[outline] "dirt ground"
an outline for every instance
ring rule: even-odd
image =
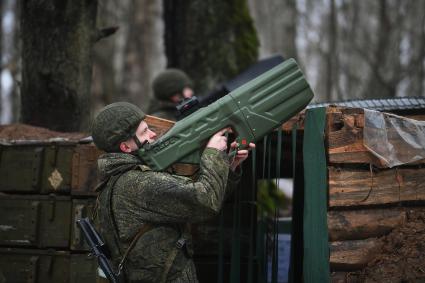
[[[408,217],[406,223],[402,226],[395,229],[389,234],[381,239],[383,242],[383,247],[381,252],[363,271],[350,274],[361,282],[425,282],[425,209],[408,209],[407,212]]]
[[[48,129],[39,127],[32,126],[24,124],[20,124],[16,124],[4,125],[0,126],[0,140],[45,140],[61,138],[71,141],[77,141],[88,136],[88,134],[84,133],[67,133],[52,131]]]

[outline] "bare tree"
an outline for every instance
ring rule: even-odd
[[[123,82],[121,86],[121,93],[126,95],[126,99],[141,106],[146,111],[152,91],[151,88],[151,82],[155,74],[165,67],[165,62],[164,49],[162,37],[163,32],[162,13],[162,6],[160,1],[153,1],[145,0],[143,1],[134,1],[133,5],[133,9],[130,14],[130,23],[128,33],[128,39],[125,51]]]
[[[122,82],[122,76],[120,77],[116,74],[122,74],[123,57],[124,50],[124,46],[117,46],[116,41],[127,42],[127,30],[128,24],[126,19],[128,18],[127,12],[129,9],[130,1],[126,0],[119,1],[113,0],[101,1],[98,6],[97,17],[97,25],[100,27],[118,27],[117,32],[111,37],[103,40],[94,46],[93,53],[93,72],[91,94],[93,98],[92,105],[93,112],[96,112],[104,106],[116,100],[116,94],[119,92],[118,87]]]
[[[105,0],[99,6],[98,25],[107,27],[112,26],[120,27],[115,35],[99,44],[95,47],[94,58],[94,73],[92,94],[95,98],[95,111],[107,103],[120,100],[129,101],[138,105],[143,109],[147,109],[152,92],[151,85],[152,78],[165,67],[165,57],[163,43],[162,1],[154,1],[144,0],[140,1],[120,0]]]
[[[402,40],[402,63],[405,70],[404,75],[404,79],[400,88],[404,93],[401,94],[404,96],[414,96],[425,95],[425,13],[422,12],[425,10],[425,1],[409,1],[406,4],[406,27],[407,31]]]
[[[0,28],[0,54],[3,54],[3,49],[2,45],[3,39],[3,28]],[[0,114],[3,115],[4,108],[3,104],[4,104],[3,100],[4,99],[0,99]],[[0,13],[1,17],[0,18],[3,18],[3,10],[4,2],[2,1],[0,1]],[[2,98],[3,96],[3,89],[2,91],[3,85],[0,78],[0,97]],[[2,72],[4,67],[3,66],[2,58],[0,58],[0,76]]]
[[[325,93],[328,101],[332,101],[333,94],[334,90],[334,87],[338,85],[338,73],[337,69],[338,67],[337,60],[338,56],[337,47],[338,34],[337,29],[337,14],[335,6],[335,0],[329,0],[330,7],[329,12],[329,38],[328,49],[326,53],[326,63],[327,67],[326,78],[326,91]]]
[[[297,4],[297,0],[272,0],[268,1],[254,0],[249,0],[249,8],[255,23],[256,30],[257,30],[260,42],[260,57],[266,57],[275,54],[280,54],[287,58],[297,58],[298,54],[296,44],[298,15]]]
[[[0,47],[1,61],[0,72],[1,76],[0,85],[1,103],[0,101],[1,109],[1,118],[0,120],[1,124],[5,124],[13,122],[17,120],[18,116],[16,112],[16,105],[19,103],[18,90],[14,81],[18,72],[18,62],[19,48],[17,43],[19,39],[17,35],[18,31],[17,9],[18,3],[12,0],[5,0],[0,3],[0,13],[2,20],[0,35]]]
[[[297,41],[303,43],[298,46],[298,50],[309,79],[316,93],[316,100],[332,101],[359,98],[371,98],[415,95],[425,95],[423,86],[425,79],[421,71],[424,67],[424,56],[421,41],[423,30],[423,17],[424,3],[420,1],[387,0],[371,1],[338,1],[330,0],[325,2],[330,4],[324,7],[323,2],[310,0],[298,1],[299,17],[299,31]]]

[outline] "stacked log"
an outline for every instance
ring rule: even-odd
[[[425,212],[425,169],[421,161],[411,164],[387,168],[383,162],[363,146],[364,109],[329,107],[327,113],[326,144],[327,142],[329,200],[328,205],[328,225],[330,252],[330,262],[332,282],[385,282],[393,280],[400,282],[411,279],[412,273],[416,274],[414,278],[425,279],[425,273],[411,271],[410,275],[400,272],[396,275],[385,270],[391,266],[395,270],[399,265],[395,263],[404,261],[398,253],[398,249],[408,248],[412,250],[416,249],[417,253],[410,252],[412,261],[411,268],[424,269],[423,264],[419,267],[414,257],[425,258],[425,252],[419,249],[420,243],[408,242],[401,240],[394,244],[393,239],[397,238],[397,233],[402,233],[404,239],[411,238],[417,231],[425,228],[425,220],[420,218]],[[424,120],[424,116],[415,116],[414,118]],[[410,226],[418,228],[412,229],[405,228]]]

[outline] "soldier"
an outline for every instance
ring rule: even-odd
[[[106,106],[94,119],[92,136],[95,145],[107,153],[99,157],[98,164],[102,183],[98,186],[99,196],[96,222],[100,227],[100,231],[111,251],[114,265],[118,266],[119,261],[126,257],[123,271],[127,282],[198,282],[195,267],[192,259],[191,236],[188,230],[188,223],[204,221],[219,213],[224,197],[240,179],[239,165],[248,157],[248,150],[239,150],[231,162],[226,153],[228,147],[224,129],[212,136],[202,154],[199,175],[195,180],[165,172],[154,172],[140,160],[135,153],[145,143],[152,143],[157,135],[150,130],[144,119],[145,114],[137,107],[129,103],[119,102]],[[232,142],[231,147],[236,147],[236,143]],[[251,149],[256,146],[250,144]]]
[[[149,113],[154,116],[175,121],[179,115],[176,107],[183,98],[190,98],[194,95],[192,88],[192,82],[186,73],[178,69],[171,68],[162,72],[157,76],[155,78],[152,85],[154,93],[155,100],[151,102]]]

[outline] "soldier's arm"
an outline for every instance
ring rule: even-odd
[[[141,172],[133,170],[132,175],[125,179],[136,179],[127,189],[134,192],[126,201],[129,204],[125,207],[138,207],[137,211],[138,217],[146,221],[156,223],[189,222],[198,222],[209,218],[218,213],[221,207],[226,192],[229,170],[229,163],[223,152],[208,147],[203,153],[201,160],[199,177],[196,181],[192,181],[191,179],[161,172]]]

